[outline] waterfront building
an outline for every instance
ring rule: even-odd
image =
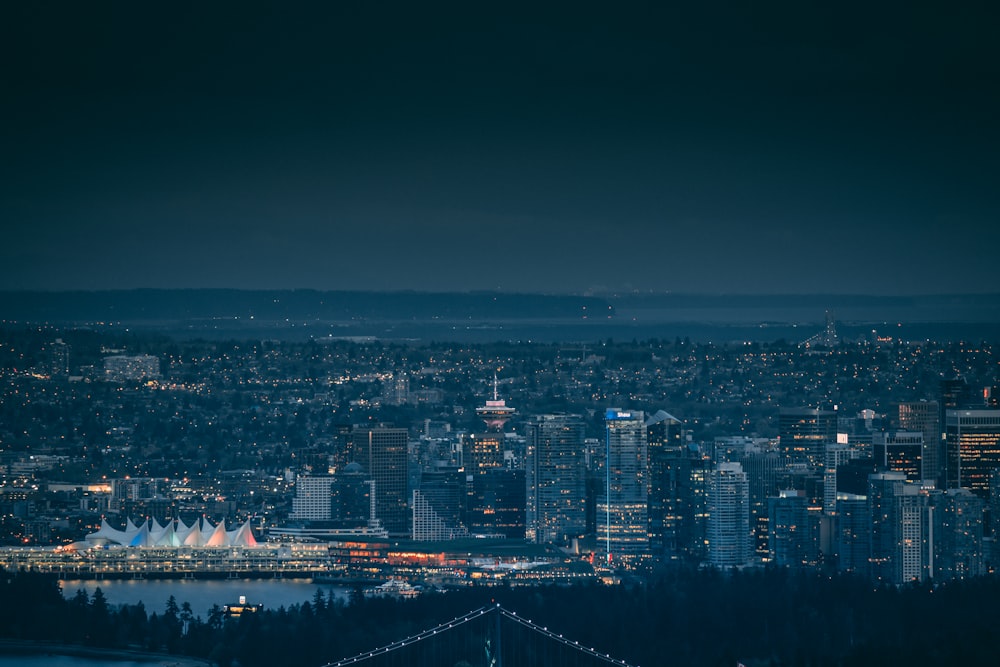
[[[292,501],[292,509],[288,518],[293,521],[329,521],[332,516],[332,488],[335,478],[326,474],[321,476],[299,476],[295,483],[295,495]]]
[[[525,481],[526,503],[526,538],[533,543],[565,543],[583,534],[585,530],[585,471],[583,451],[584,445],[584,425],[579,415],[550,414],[536,416],[527,425]]]
[[[411,515],[408,500],[408,461],[407,457],[408,437],[407,429],[381,425],[374,427],[356,426],[352,432],[352,450],[355,462],[361,464],[373,484],[375,518],[392,536],[409,537]]]
[[[605,482],[603,491],[598,497],[596,518],[598,546],[604,548],[607,561],[620,560],[628,562],[649,555],[648,512],[648,448],[644,413],[640,411],[628,411],[615,408],[607,410],[605,416]]]
[[[334,475],[330,490],[331,496],[331,520],[336,527],[346,528],[364,526],[372,528],[382,527],[375,517],[376,511],[374,505],[375,496],[372,492],[373,482],[358,463],[354,462],[346,466]]]
[[[412,499],[412,511],[413,539],[417,541],[429,541],[450,540],[468,536],[469,532],[462,522],[462,512],[465,484],[465,472],[458,468],[426,470],[421,473],[419,488],[414,489]]]
[[[473,535],[492,536],[502,536],[509,539],[525,539],[525,470],[499,468],[489,468],[478,474],[467,473],[466,477],[469,496],[465,524]]]
[[[707,505],[708,521],[707,532],[709,564],[718,567],[740,567],[750,563],[752,556],[752,543],[750,530],[749,491],[746,475],[739,463],[720,463],[709,473],[707,488]]]
[[[968,488],[981,498],[988,501],[990,493],[990,475],[1000,467],[1000,409],[981,409],[979,410],[947,410],[945,421],[946,479],[946,489]]]

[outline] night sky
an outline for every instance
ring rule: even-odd
[[[1000,43],[995,3],[811,2],[599,3],[308,3],[25,3],[0,10],[3,98],[0,108],[0,222],[0,290],[206,287],[581,293],[631,290],[718,293],[899,293],[1000,292]]]

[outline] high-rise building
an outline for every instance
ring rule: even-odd
[[[525,477],[526,507],[526,538],[533,543],[564,543],[583,534],[585,527],[585,470],[583,453],[584,425],[579,415],[541,415],[533,418],[526,426],[527,435]]]
[[[933,542],[935,553],[935,578],[939,580],[964,579],[978,577],[986,573],[984,546],[984,522],[985,502],[967,489],[950,489],[944,492],[938,491],[931,496],[935,520],[933,526],[935,531]]]
[[[923,477],[922,482],[938,484],[941,478],[943,461],[941,437],[942,431],[938,403],[934,401],[900,402],[897,407],[897,420],[896,425],[898,430],[923,433],[923,450],[921,454]]]
[[[331,490],[332,497],[331,520],[336,528],[349,528],[365,526],[372,528],[381,528],[380,522],[373,520],[374,512],[372,489],[373,483],[360,465],[355,462],[348,465],[334,475]]]
[[[660,409],[646,421],[649,467],[649,484],[648,507],[650,546],[653,556],[660,558],[673,558],[677,555],[676,524],[681,518],[678,474],[676,468],[680,460],[686,458],[687,446],[680,428],[680,420]]]
[[[814,468],[822,467],[824,460],[824,451],[826,446],[837,442],[837,412],[815,408],[780,408],[779,413],[779,443],[782,451],[789,463],[805,463]]]
[[[756,556],[763,560],[770,558],[769,536],[770,525],[768,498],[778,495],[781,476],[784,462],[780,453],[771,443],[765,444],[757,443],[746,448],[738,461],[746,474],[749,488],[751,530],[754,535],[754,549]]]
[[[946,488],[969,488],[982,499],[987,500],[990,494],[990,475],[1000,467],[1000,409],[983,409],[981,410],[947,410],[945,422]]]
[[[873,442],[873,452],[875,464],[880,471],[898,471],[905,473],[907,481],[919,483],[926,478],[923,473],[922,457],[925,450],[923,432],[896,431],[894,432],[875,432]]]
[[[426,470],[421,473],[419,488],[413,490],[412,505],[413,539],[417,541],[450,540],[468,536],[469,532],[462,522],[462,510],[465,485],[465,472],[457,468],[434,470]]]
[[[525,539],[525,470],[499,468],[490,468],[479,474],[466,473],[468,499],[465,524],[473,535],[503,536],[509,539]]]
[[[837,496],[835,521],[836,527],[835,549],[839,571],[868,576],[870,570],[871,538],[871,514],[869,509],[867,496],[840,492]]]
[[[374,427],[356,426],[352,433],[352,450],[356,462],[360,463],[373,483],[375,517],[392,536],[408,537],[410,533],[410,515],[408,492],[407,449],[409,437],[407,429],[381,425]]]
[[[292,501],[292,510],[288,518],[295,521],[330,521],[332,514],[332,487],[334,478],[327,475],[321,476],[299,476],[295,482],[295,495]]]
[[[749,489],[745,473],[739,463],[721,463],[708,474],[707,500],[708,524],[707,528],[708,550],[708,562],[715,567],[737,567],[750,564],[752,556],[752,544],[749,521]]]
[[[931,577],[933,569],[933,524],[929,493],[918,484],[907,482],[905,473],[894,471],[873,474],[869,478],[869,507],[871,519],[871,575],[874,580],[899,585],[915,581],[924,581]]]
[[[604,491],[598,496],[596,521],[598,545],[604,548],[608,561],[619,560],[628,562],[649,554],[648,514],[648,447],[644,412],[609,409],[605,413],[606,446]]]
[[[781,490],[777,496],[769,498],[768,505],[770,540],[770,558],[776,565],[793,568],[816,567],[820,562],[820,529],[821,507],[811,504],[802,490]]]

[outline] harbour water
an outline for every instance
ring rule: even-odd
[[[100,588],[109,605],[136,604],[141,601],[147,613],[163,614],[170,596],[173,596],[178,606],[189,603],[194,614],[206,620],[212,605],[221,606],[238,602],[243,595],[250,604],[263,604],[265,609],[286,608],[312,600],[319,589],[326,598],[332,592],[335,599],[346,600],[350,589],[342,586],[316,582],[311,579],[298,579],[156,580],[146,580],[65,580],[60,582],[65,597],[72,598],[81,588],[91,597],[96,589]]]

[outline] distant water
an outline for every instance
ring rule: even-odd
[[[174,596],[178,606],[188,601],[195,615],[205,619],[213,605],[221,606],[239,602],[240,596],[245,596],[248,603],[264,605],[265,609],[286,608],[312,600],[318,589],[328,597],[331,590],[336,599],[346,599],[350,589],[340,586],[317,583],[310,579],[292,579],[272,580],[242,579],[238,580],[65,580],[60,582],[65,597],[71,598],[82,588],[91,597],[96,589],[100,588],[109,605],[136,604],[142,602],[147,613],[164,613],[169,597]]]

